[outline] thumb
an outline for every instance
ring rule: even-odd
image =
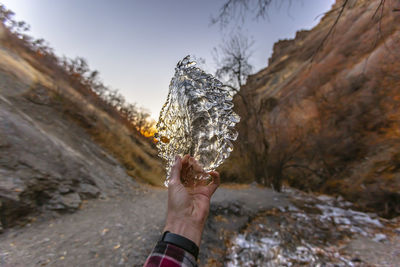
[[[220,176],[218,172],[216,171],[212,171],[208,173],[213,177],[213,181],[212,182],[209,186],[209,187],[211,191],[211,193],[210,198],[211,196],[216,190],[220,184]]]
[[[180,179],[180,175],[182,167],[182,160],[180,156],[176,154],[175,158],[175,162],[171,169],[170,174],[170,180],[168,184],[169,185],[176,185],[181,183]]]

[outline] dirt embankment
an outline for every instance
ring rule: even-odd
[[[69,211],[76,210],[83,200],[117,194],[126,187],[131,187],[137,184],[126,173],[120,163],[92,141],[85,131],[66,119],[63,114],[45,104],[39,105],[23,98],[6,97],[7,90],[13,91],[10,85],[2,85],[0,100],[0,133],[1,137],[0,154],[0,175],[1,179],[0,188],[0,209],[1,221],[4,227],[12,226],[21,217],[40,211],[48,210]],[[13,77],[0,71],[1,82],[13,81]]]
[[[164,176],[161,162],[155,156],[156,152],[149,143],[103,111],[82,95],[64,80],[50,72],[43,73],[35,67],[34,58],[22,47],[11,49],[8,44],[9,40],[0,34],[0,209],[0,229],[10,227],[31,214],[47,211],[69,212],[78,209],[82,202],[87,199],[116,195],[137,185],[137,181],[145,180],[155,184],[161,184]]]

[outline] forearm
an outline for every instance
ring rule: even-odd
[[[218,172],[212,172],[208,173],[213,177],[212,183],[204,184],[194,184],[186,188],[181,181],[181,169],[185,175],[185,169],[189,168],[189,154],[182,159],[177,155],[175,163],[172,167],[170,176],[171,176],[168,186],[168,208],[166,222],[163,235],[146,262],[145,266],[197,266],[196,262],[201,241],[202,234],[209,211],[211,197],[217,188],[220,182]],[[197,164],[195,160],[191,166]]]

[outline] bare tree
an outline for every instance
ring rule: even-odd
[[[239,32],[231,36],[231,38],[213,50],[214,54],[213,56],[217,66],[216,76],[222,80],[228,85],[239,91],[241,86],[243,86],[245,83],[249,74],[253,71],[253,67],[249,62],[252,55],[252,47],[255,42],[245,35]]]
[[[151,126],[150,116],[149,112],[145,109],[144,108],[140,108],[136,114],[136,117],[135,117],[133,122],[138,131],[144,133],[142,132],[147,132]]]
[[[250,139],[249,136],[255,133],[258,135],[257,139],[260,145],[256,152],[243,148],[242,152],[248,154],[252,165],[250,167],[254,172],[257,181],[262,182],[267,174],[266,171],[266,161],[265,152],[268,148],[268,144],[265,138],[265,132],[262,120],[253,97],[246,96],[240,89],[244,86],[249,75],[251,74],[253,67],[250,63],[250,59],[252,55],[252,47],[254,42],[242,33],[238,33],[231,36],[229,40],[225,42],[217,48],[214,48],[214,59],[217,66],[216,75],[220,80],[224,82],[224,87],[234,91],[239,96],[245,110],[241,115],[242,116],[243,130],[240,136],[243,144]]]
[[[272,121],[268,133],[270,136],[271,140],[268,153],[268,160],[266,161],[267,177],[265,184],[270,185],[276,191],[280,192],[282,187],[282,183],[284,179],[285,170],[289,168],[297,168],[301,167],[300,164],[295,165],[294,162],[298,157],[304,145],[304,135],[301,127],[291,127],[294,129],[290,129],[289,126],[277,121],[276,116]]]
[[[249,104],[249,99],[240,92],[241,87],[246,83],[247,77],[251,74],[253,67],[249,62],[252,55],[252,47],[255,42],[241,32],[232,35],[228,41],[224,41],[219,47],[215,47],[213,51],[213,55],[217,68],[215,75],[224,83],[224,87],[231,89],[238,95],[240,96],[248,112],[256,116],[257,112],[253,104]]]
[[[0,4],[0,21],[3,22],[4,22],[14,15],[14,13],[6,8],[3,4]]]

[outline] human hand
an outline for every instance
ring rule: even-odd
[[[191,240],[200,246],[201,237],[205,222],[209,212],[210,202],[211,197],[216,190],[220,183],[219,172],[213,171],[208,173],[213,177],[212,182],[206,185],[205,183],[196,183],[190,182],[188,187],[185,187],[180,180],[188,181],[187,175],[193,170],[202,172],[202,169],[195,159],[187,155],[182,159],[178,156],[176,157],[175,162],[171,170],[170,180],[168,186],[168,209],[166,223],[164,230],[173,233],[181,235]]]

